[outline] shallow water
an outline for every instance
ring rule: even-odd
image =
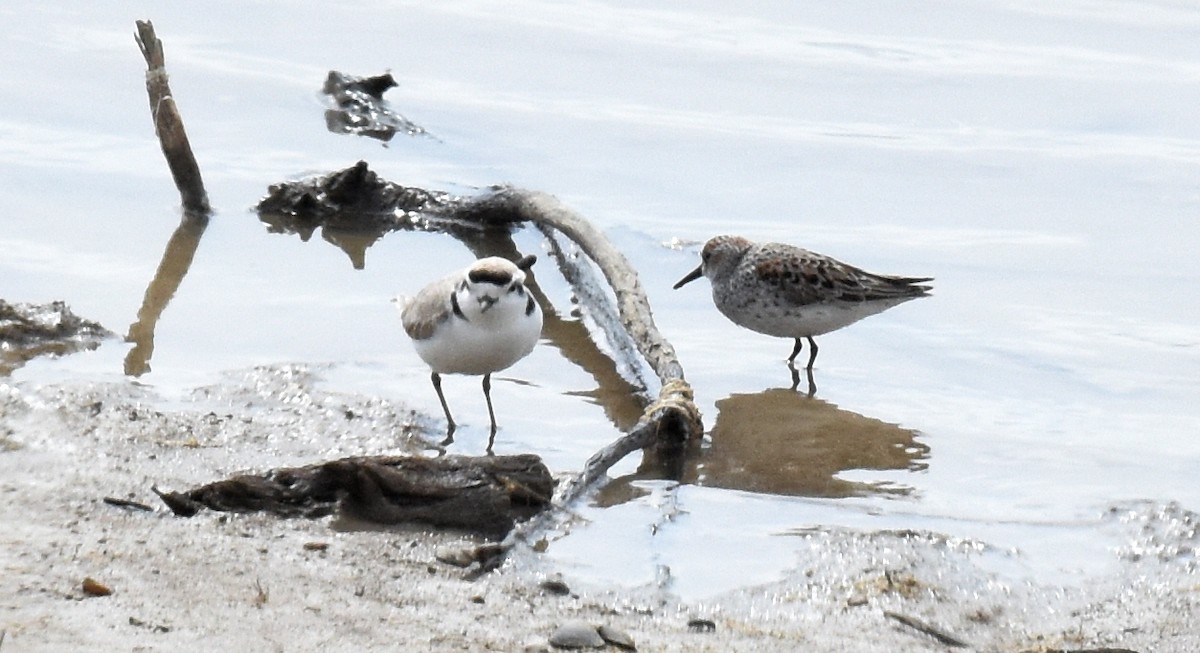
[[[144,304],[160,306],[151,352],[135,380],[172,396],[258,363],[334,362],[323,374],[327,389],[378,395],[439,415],[426,370],[404,340],[391,299],[472,260],[471,252],[445,235],[395,232],[368,247],[359,271],[345,251],[322,240],[272,234],[249,210],[272,182],[367,161],[382,176],[397,183],[467,193],[499,181],[553,193],[602,228],[642,273],[660,327],[676,347],[703,412],[710,439],[681,485],[638,478],[635,459],[614,469],[615,482],[547,554],[574,578],[635,585],[659,582],[668,568],[672,591],[696,597],[781,578],[806,552],[801,534],[812,528],[931,530],[1022,552],[1018,564],[996,561],[1007,576],[1086,578],[1109,569],[1125,536],[1103,526],[1107,509],[1133,500],[1200,506],[1194,469],[1200,457],[1200,264],[1193,247],[1200,235],[1200,128],[1192,118],[1200,99],[1200,11],[1167,3],[950,3],[901,12],[853,2],[836,8],[704,3],[666,10],[626,3],[461,2],[374,5],[367,15],[309,2],[192,8],[144,4],[56,6],[11,1],[0,8],[0,172],[0,296],[10,301],[67,300],[78,314],[125,334]],[[936,276],[934,295],[822,338],[813,400],[793,393],[784,359],[791,343],[746,332],[726,322],[711,305],[704,282],[669,289],[696,261],[696,243],[723,231],[799,244],[880,272]],[[568,360],[562,352],[583,336],[567,285],[544,256],[534,272],[557,313],[551,341],[495,381],[499,452],[537,451],[554,470],[571,471],[634,419],[626,385],[604,359]],[[151,128],[133,26],[137,18],[152,18],[164,42],[173,86],[216,210],[168,304],[145,300],[179,224],[178,199]],[[401,85],[384,97],[436,138],[399,138],[387,144],[325,132],[319,88],[330,68],[361,76],[391,70]],[[30,364],[13,375],[15,383],[124,378],[133,346],[114,340],[94,352]],[[488,423],[477,379],[449,378],[444,390],[460,422],[458,451],[482,452]],[[527,229],[514,235],[522,252],[545,253],[542,236]]]

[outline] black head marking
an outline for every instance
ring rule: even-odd
[[[468,274],[468,278],[471,283],[487,283],[499,286],[503,286],[509,283],[512,279],[511,273],[505,270],[497,270],[484,268],[471,270]]]
[[[463,312],[457,299],[457,293],[450,293],[450,300],[453,313],[456,317],[463,319],[464,321],[468,321],[468,319]]]
[[[531,294],[528,298],[526,307],[525,311],[525,315],[528,316],[534,312],[536,305],[535,300]]]

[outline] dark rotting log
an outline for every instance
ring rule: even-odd
[[[435,458],[404,456],[359,456],[296,468],[282,468],[259,474],[240,475],[182,492],[155,491],[176,515],[191,517],[203,509],[232,512],[267,512],[286,517],[319,517],[339,512],[346,516],[377,523],[392,524],[413,522],[472,531],[491,537],[503,537],[516,522],[527,519],[549,505],[554,486],[553,478],[539,457],[529,454],[506,456],[446,456]]]
[[[163,44],[157,37],[151,21],[136,21],[137,31],[135,39],[147,63],[146,84],[152,116],[159,141],[180,194],[185,212],[208,215],[211,211],[199,169],[169,85],[168,76],[165,69],[165,58]]]
[[[353,166],[318,177],[271,185],[256,209],[261,218],[268,222],[288,217],[305,226],[384,232],[412,227],[412,218],[419,213],[439,213],[452,198],[448,193],[404,186],[383,180],[362,160]]]

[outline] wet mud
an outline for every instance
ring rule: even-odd
[[[11,303],[0,298],[0,377],[7,376],[30,360],[39,356],[61,356],[83,350],[96,349],[104,339],[112,337],[112,333],[99,324],[75,315],[64,301],[56,301],[46,304]]]

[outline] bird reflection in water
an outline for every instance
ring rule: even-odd
[[[706,445],[688,454],[678,476],[679,482],[711,487],[778,495],[835,498],[877,495],[908,496],[913,488],[892,480],[860,481],[841,477],[850,470],[919,472],[926,469],[930,448],[920,440],[919,432],[839,408],[834,404],[802,394],[788,388],[777,388],[751,394],[735,394],[716,402],[718,414]],[[602,505],[615,505],[646,494],[631,483],[642,478],[661,478],[650,465],[644,464],[637,473],[616,480],[603,490],[596,501]]]
[[[699,485],[777,494],[820,497],[843,497],[876,494],[908,494],[912,488],[886,481],[872,482],[849,481],[838,476],[849,470],[920,471],[927,467],[928,446],[918,440],[918,432],[842,409],[823,400],[802,396],[788,389],[773,389],[754,394],[736,394],[717,402],[718,416],[710,434],[711,442],[702,452],[694,467],[695,477],[691,480]]]

